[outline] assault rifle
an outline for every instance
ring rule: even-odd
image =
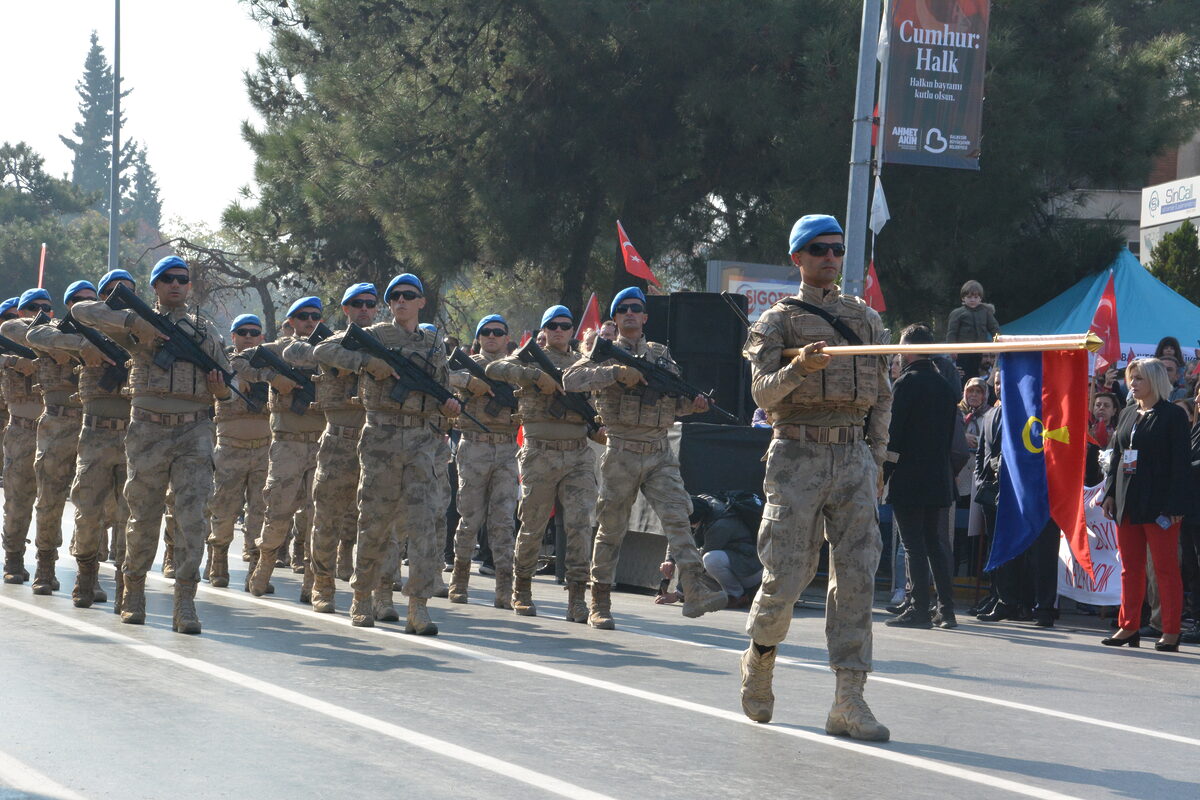
[[[206,373],[216,370],[220,373],[226,385],[254,411],[259,411],[261,406],[239,391],[235,384],[235,373],[224,368],[201,347],[200,343],[204,337],[186,317],[174,323],[165,315],[156,312],[124,284],[118,284],[105,301],[112,310],[130,310],[149,323],[160,333],[165,336],[155,354],[153,363],[163,370],[169,369],[178,359],[190,363]]]
[[[514,412],[518,411],[518,401],[510,384],[506,382],[492,379],[486,376],[484,369],[473,359],[459,348],[455,348],[449,357],[449,366],[454,369],[468,371],[471,376],[484,381],[492,392],[492,396],[486,397],[487,403],[485,407],[486,413],[496,417],[503,408],[507,408]]]
[[[381,359],[399,376],[389,393],[390,397],[398,403],[403,403],[413,390],[428,395],[443,404],[450,399],[456,399],[452,393],[438,382],[421,366],[408,356],[386,347],[378,338],[352,322],[347,329],[341,344],[346,350],[360,351]],[[459,413],[485,432],[492,432],[463,408]]]
[[[99,350],[102,355],[111,363],[107,365],[98,383],[100,388],[108,392],[114,392],[124,384],[129,372],[127,364],[131,356],[124,348],[98,330],[79,323],[68,311],[57,326],[61,332],[76,334],[82,337]]]
[[[36,351],[5,336],[0,335],[0,353],[15,356],[32,360],[38,357]]]
[[[704,396],[708,401],[710,410],[725,418],[735,425],[741,423],[736,416],[716,404],[708,394],[700,390],[661,365],[653,363],[644,356],[636,356],[623,349],[616,346],[609,340],[597,337],[594,342],[590,357],[593,361],[600,362],[615,360],[620,364],[633,367],[641,373],[647,384],[641,388],[642,405],[649,405],[657,402],[662,395],[673,396],[680,396],[693,400],[698,396]]]
[[[601,426],[596,422],[597,413],[583,393],[577,392],[566,392],[555,395],[550,408],[551,416],[563,417],[567,410],[577,413],[586,421],[589,434],[593,434],[599,431]],[[528,342],[514,353],[520,361],[538,367],[562,386],[562,371],[553,364],[533,337]]]
[[[296,383],[297,387],[291,394],[291,412],[300,415],[305,414],[311,404],[316,398],[316,388],[310,377],[300,370],[289,364],[265,346],[260,345],[248,350],[248,361],[251,367],[258,369],[268,368]]]
[[[314,346],[320,343],[329,337],[333,335],[334,331],[327,325],[323,322],[319,322],[317,326],[307,340],[307,343]]]

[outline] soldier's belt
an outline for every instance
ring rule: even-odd
[[[824,444],[844,444],[862,440],[863,430],[858,426],[847,426],[825,427],[806,425],[778,425],[773,428],[773,438],[805,441]]]
[[[608,440],[607,446],[613,449],[626,451],[641,454],[650,454],[660,452],[666,449],[667,445],[666,439],[652,442],[635,442],[614,438],[610,436]]]
[[[54,404],[46,406],[44,411],[45,415],[53,417],[78,418],[83,415],[82,407],[77,407]]]
[[[85,427],[100,430],[125,431],[128,428],[129,422],[128,418],[118,417],[105,417],[84,413],[82,419],[82,426]]]
[[[29,430],[37,430],[37,419],[15,415],[9,415],[9,425],[19,428],[23,428]]]
[[[354,426],[347,426],[330,423],[328,422],[324,434],[336,438],[342,438],[350,440],[358,440],[361,435],[361,428]]]
[[[132,411],[131,416],[133,420],[144,421],[166,426],[177,426],[205,420],[212,420],[215,412],[211,408],[193,412],[179,413],[158,413],[135,407]]]
[[[273,431],[272,435],[274,440],[281,441],[299,443],[318,443],[323,431],[316,431],[304,433],[299,432]]]
[[[532,439],[526,436],[525,441],[525,445],[531,449],[547,451],[575,451],[587,447],[588,442],[586,438],[555,440],[548,440]]]
[[[257,438],[253,439],[240,439],[235,437],[223,436],[218,433],[217,440],[217,446],[231,447],[238,449],[256,449],[270,445],[271,440],[270,437]]]
[[[501,444],[506,444],[515,443],[516,438],[515,433],[487,433],[471,430],[462,430],[461,435],[462,439],[478,443]]]
[[[428,420],[425,416],[379,411],[367,411],[366,416],[367,423],[373,425],[389,425],[410,428],[424,426]]]

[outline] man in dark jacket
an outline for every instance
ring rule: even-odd
[[[950,567],[939,537],[939,524],[947,519],[947,508],[956,500],[950,460],[956,417],[957,396],[940,375],[929,357],[921,355],[904,355],[905,366],[893,389],[893,412],[889,432],[888,459],[884,465],[887,493],[908,557],[908,565],[912,586],[912,604],[899,616],[887,622],[890,627],[932,628],[929,610],[929,582],[931,567],[938,598],[938,626],[947,628],[956,627]],[[932,344],[935,338],[925,325],[911,325],[901,333],[901,344]]]

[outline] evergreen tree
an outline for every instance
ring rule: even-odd
[[[1189,220],[1185,220],[1178,229],[1166,234],[1152,250],[1150,268],[1151,272],[1160,280],[1193,303],[1200,303],[1200,244],[1196,228]]]
[[[148,162],[145,146],[136,149],[133,161],[132,189],[126,200],[123,215],[125,219],[144,224],[150,231],[156,233],[160,230],[161,220],[161,202],[156,176]]]

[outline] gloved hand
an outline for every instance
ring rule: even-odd
[[[373,356],[371,356],[363,367],[363,370],[377,380],[382,381],[394,376],[394,371],[383,359]]]
[[[158,335],[157,329],[149,322],[141,317],[131,313],[131,320],[128,326],[131,333],[136,337],[139,342],[146,343],[152,343]]]
[[[25,376],[31,376],[37,372],[37,367],[34,360],[18,357],[14,357],[10,366],[17,372]]]
[[[491,394],[491,390],[489,384],[485,381],[474,376],[469,376],[466,387],[467,391],[476,396],[482,396]]]
[[[99,349],[90,343],[87,343],[80,352],[80,358],[86,366],[93,367],[101,366],[113,363],[103,355]]]
[[[553,395],[560,391],[560,387],[557,381],[545,372],[539,371],[535,382],[540,392],[547,395]]]
[[[805,375],[821,370],[828,366],[831,357],[820,351],[825,347],[826,343],[822,341],[805,345],[801,352],[793,357],[789,365],[790,369]]]
[[[614,367],[615,376],[617,381],[626,386],[631,388],[645,382],[640,371],[635,368],[635,367],[623,364],[619,364]]]
[[[282,394],[288,394],[298,388],[298,383],[283,375],[276,375],[269,380],[270,385]]]

